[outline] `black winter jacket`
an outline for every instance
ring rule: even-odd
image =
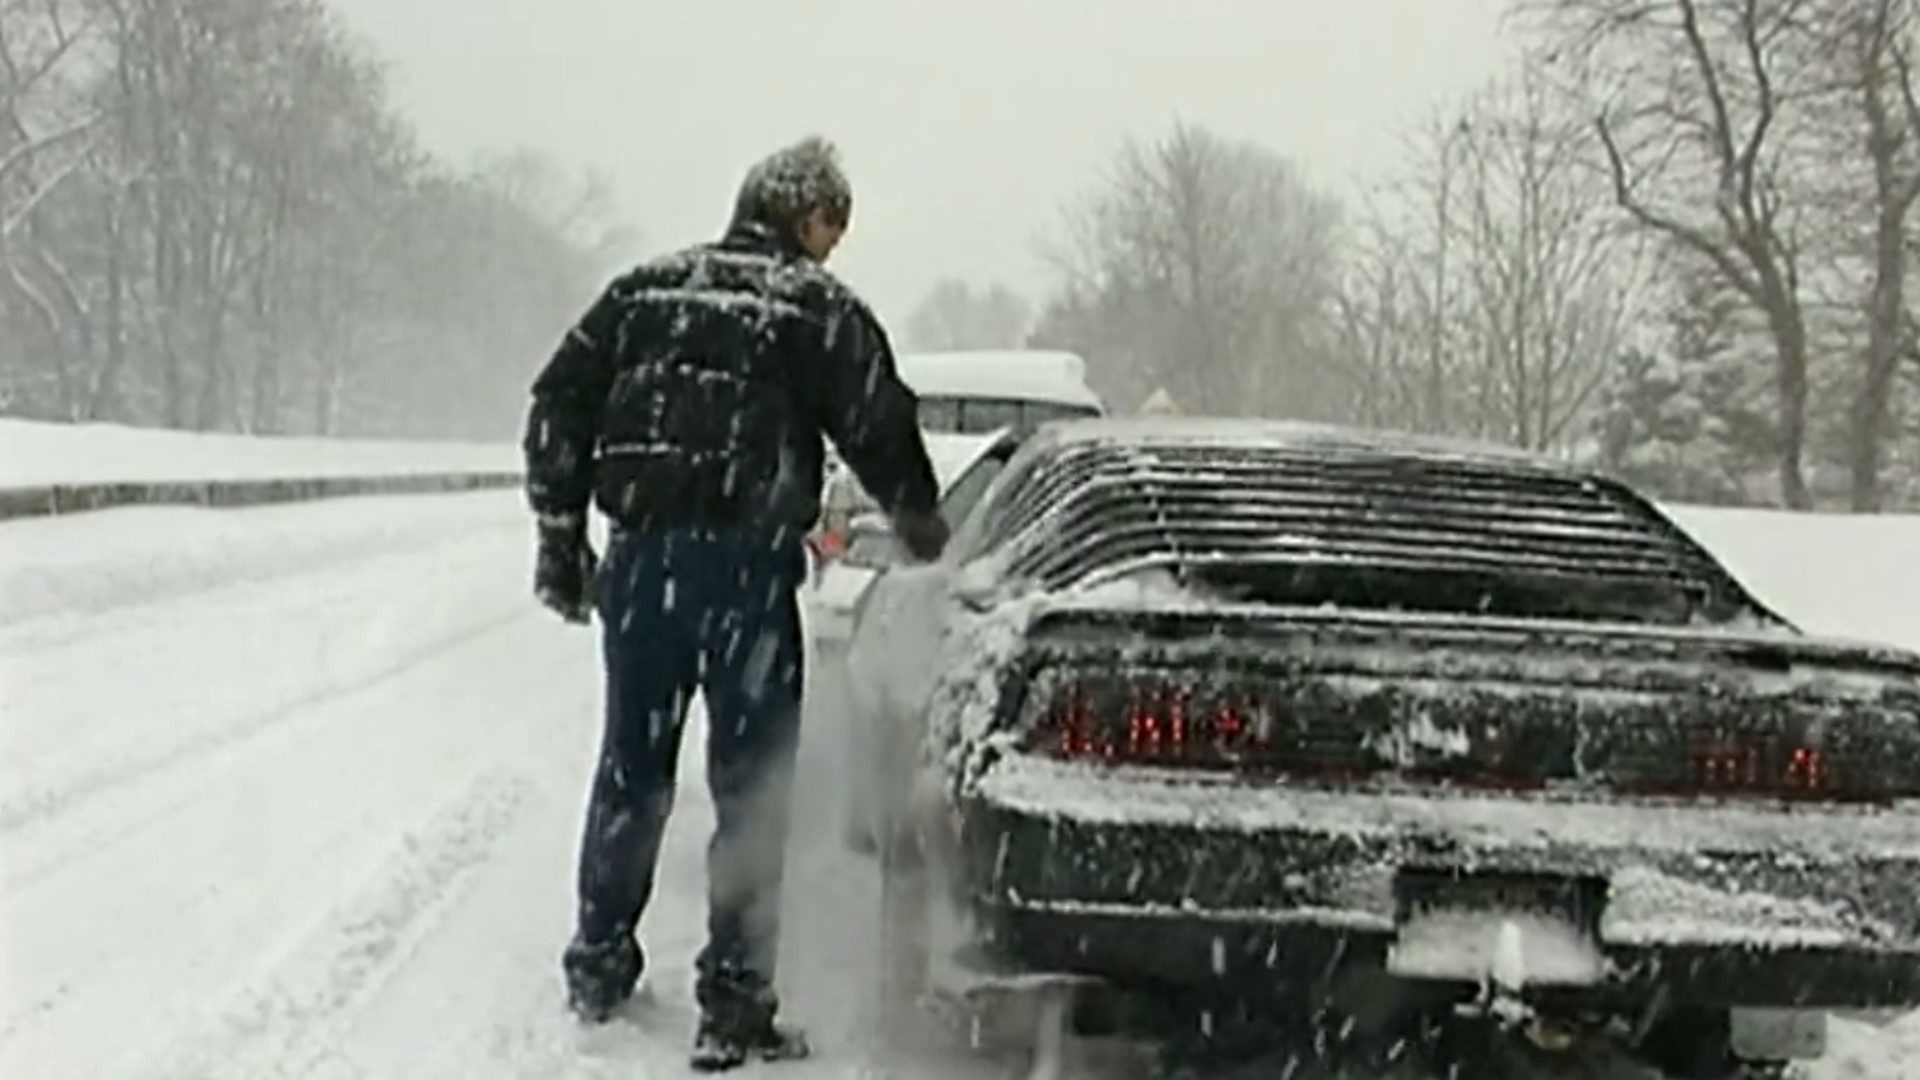
[[[704,244],[643,264],[613,281],[566,337],[535,380],[523,443],[528,503],[544,519],[577,523],[592,500],[616,523],[635,530],[684,526],[811,527],[820,513],[823,437],[830,438],[866,490],[890,513],[935,510],[939,492],[918,423],[918,399],[899,377],[887,335],[867,306],[842,283],[756,222],[736,223],[719,243]]]

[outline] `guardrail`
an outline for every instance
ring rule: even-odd
[[[358,496],[452,493],[513,487],[522,484],[525,475],[516,471],[326,476],[217,480],[64,484],[0,489],[0,520],[63,515],[111,508],[150,505],[186,505],[229,508]]]

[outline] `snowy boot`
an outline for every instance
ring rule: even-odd
[[[563,969],[567,986],[569,1007],[582,1022],[597,1024],[608,1022],[632,999],[644,968],[644,955],[631,935],[622,935],[615,941],[604,945],[584,943],[576,937],[568,946],[563,957]]]
[[[701,1072],[718,1072],[737,1068],[751,1061],[787,1061],[808,1058],[812,1049],[801,1029],[778,1022],[770,1010],[742,1009],[702,1015],[690,1059],[691,1068]]]

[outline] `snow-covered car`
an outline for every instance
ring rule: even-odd
[[[891,561],[893,542],[876,504],[845,465],[838,465],[829,475],[824,486],[822,519],[808,539],[813,561],[808,603],[809,629],[816,642],[832,650],[844,644],[851,625],[851,612],[877,572]],[[967,471],[1007,435],[1005,429],[982,435],[926,434],[925,440],[946,507],[956,512],[979,497],[986,477]],[[955,483],[963,476],[970,476],[969,487],[956,490]]]
[[[965,516],[941,565],[889,569],[867,593],[847,655],[861,721],[880,844],[887,1003],[1033,1001],[1032,987],[1075,1024],[1203,1054],[1305,1037],[1354,1055],[1607,1054],[1675,1076],[1718,1076],[1823,1053],[1826,1010],[1920,1006],[1920,655],[1806,636],[1757,600],[1707,551],[1629,487],[1563,462],[1492,448],[1363,431],[1261,422],[1112,418],[1052,425],[1017,447]]]

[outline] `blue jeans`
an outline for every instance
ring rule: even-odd
[[[797,595],[807,568],[797,531],[687,529],[614,533],[597,583],[606,679],[604,732],[581,844],[578,877],[578,927],[563,964],[575,994],[619,997],[630,991],[643,966],[633,935],[650,896],[663,834],[672,808],[682,731],[693,692],[702,691],[708,709],[707,776],[718,824],[708,849],[709,937],[697,963],[696,994],[706,1011],[771,1005],[790,794],[801,712],[804,651]]]

